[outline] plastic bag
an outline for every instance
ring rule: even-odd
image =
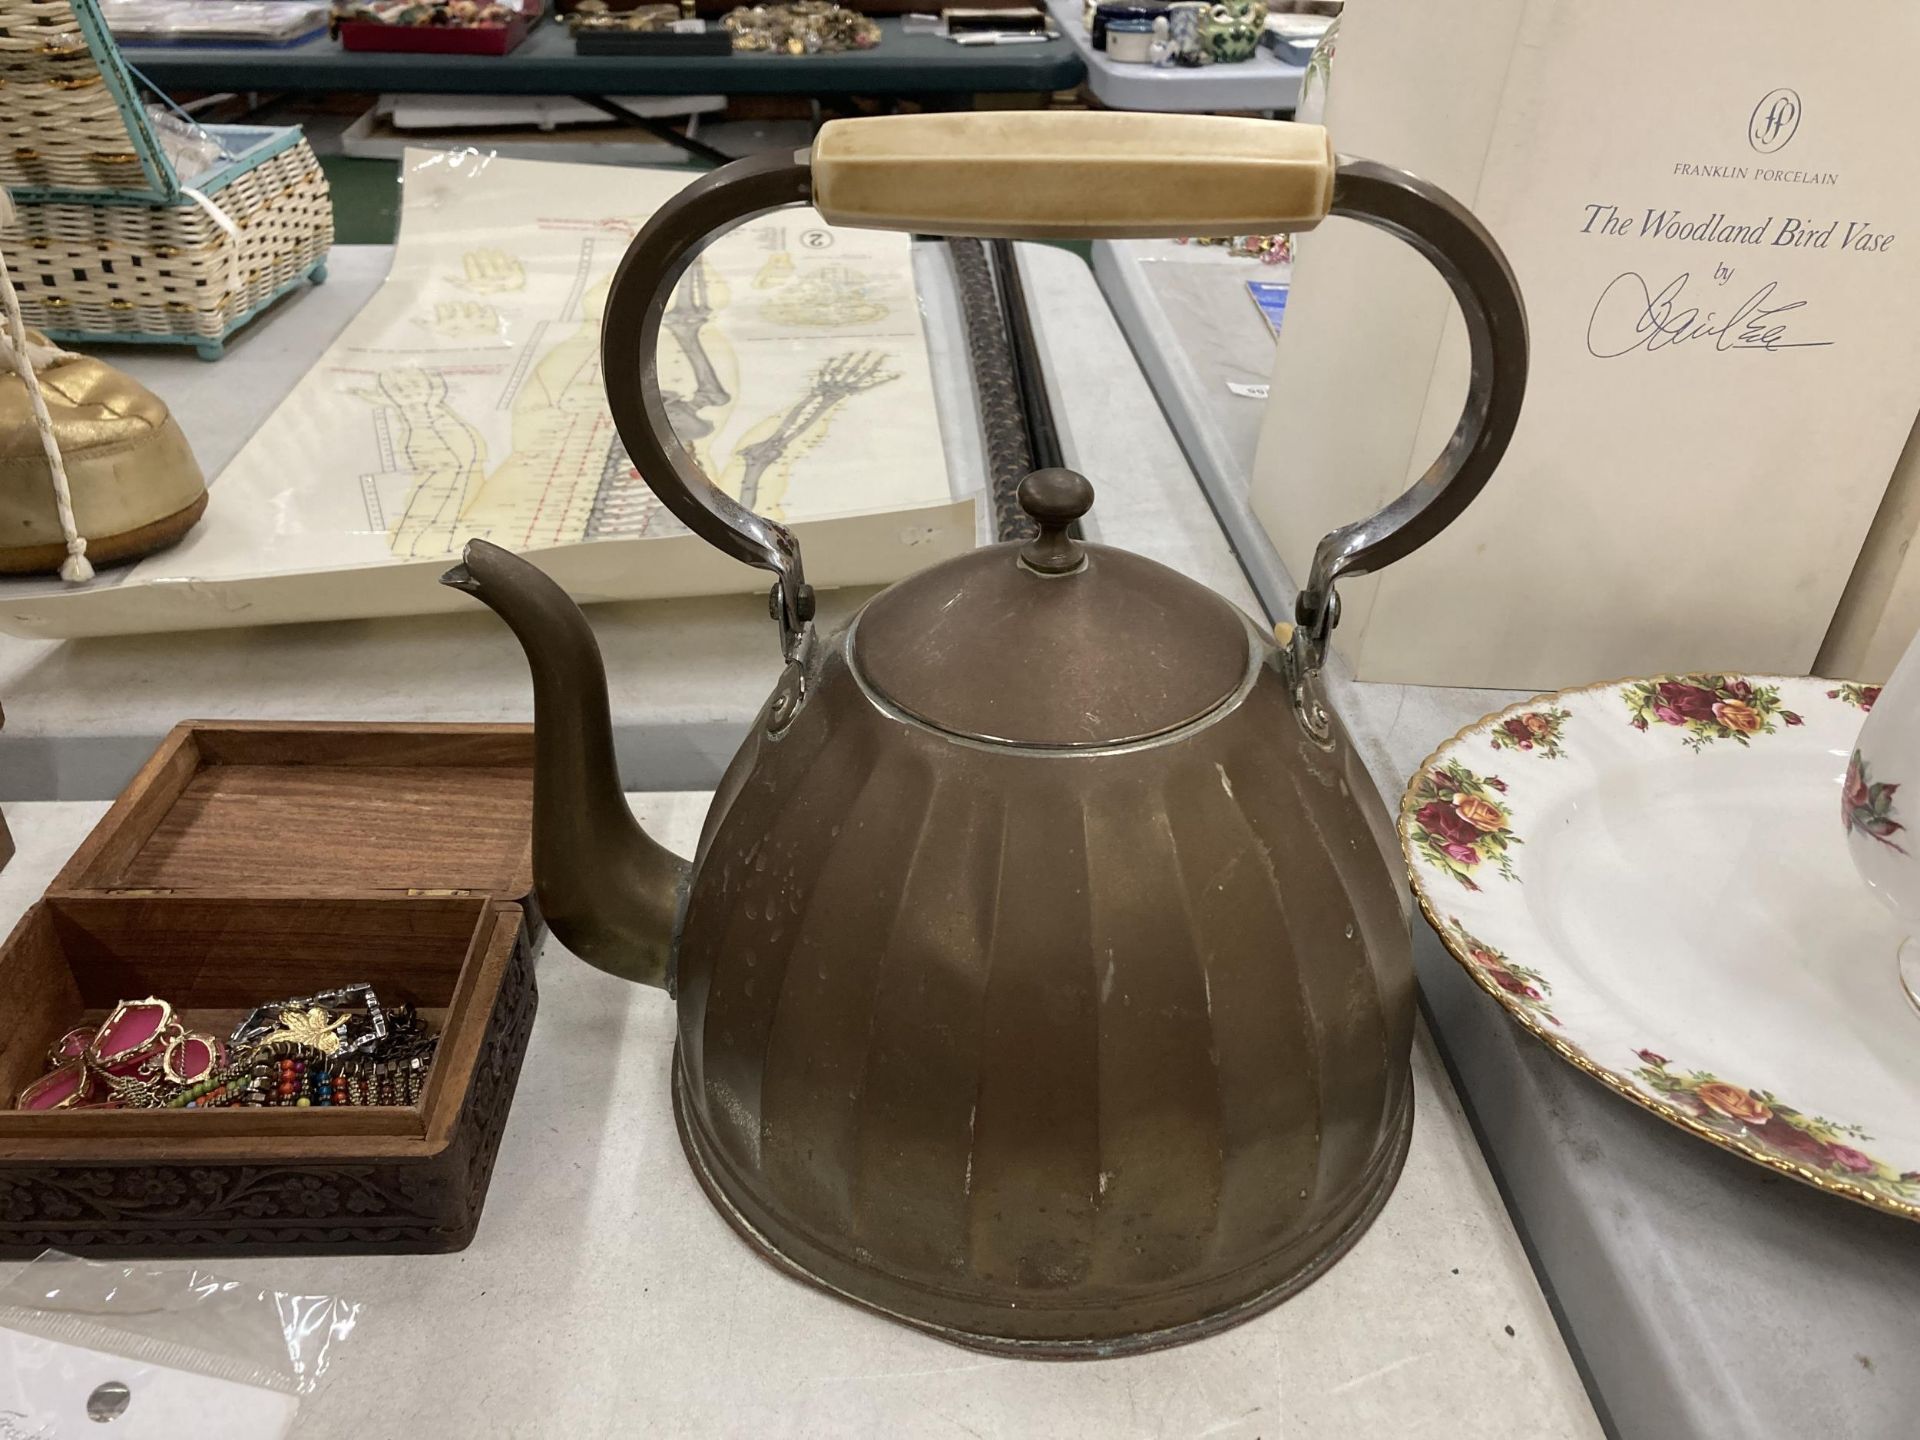
[[[149,104],[147,111],[156,138],[178,178],[189,184],[224,160],[231,158],[218,140],[190,119],[165,106]]]
[[[0,1287],[0,1437],[27,1436],[49,1440],[85,1435],[120,1440],[267,1440],[288,1433],[302,1397],[318,1386],[358,1319],[360,1306],[327,1296],[291,1295],[229,1280],[188,1265],[88,1261],[50,1250]]]

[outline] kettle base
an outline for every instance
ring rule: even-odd
[[[1107,1333],[1091,1338],[1024,1337],[968,1328],[966,1318],[991,1314],[981,1302],[946,1297],[833,1254],[796,1232],[778,1243],[767,1233],[773,1227],[743,1212],[720,1177],[725,1167],[697,1126],[690,1122],[677,1043],[672,1064],[672,1101],[677,1130],[693,1172],[709,1200],[741,1238],[777,1270],[839,1298],[968,1349],[1006,1356],[1060,1360],[1109,1358],[1163,1349],[1203,1338],[1260,1315],[1302,1290],[1331,1268],[1365,1233],[1395,1188],[1409,1148],[1414,1110],[1411,1077],[1397,1119],[1388,1127],[1391,1138],[1347,1206],[1344,1219],[1324,1232],[1320,1245],[1303,1263],[1259,1291],[1177,1324],[1130,1333]],[[929,1310],[947,1310],[952,1321],[901,1309],[898,1301],[923,1298]],[[1111,1314],[1112,1306],[1103,1304],[1095,1312]]]

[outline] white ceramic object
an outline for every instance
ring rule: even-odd
[[[1152,38],[1151,24],[1143,19],[1117,19],[1109,22],[1106,28],[1106,48],[1108,59],[1116,63],[1146,64],[1150,61]]]
[[[1202,21],[1210,7],[1202,0],[1174,0],[1167,10],[1171,41],[1175,62],[1183,66],[1196,67],[1210,63],[1211,57],[1207,51],[1201,31]]]
[[[1911,1219],[1920,1219],[1920,1025],[1902,998],[1893,963],[1905,926],[1859,882],[1834,815],[1870,694],[1868,688],[1810,679],[1699,675],[1621,682],[1541,697],[1485,718],[1437,750],[1408,787],[1398,823],[1412,883],[1428,918],[1458,961],[1521,1023],[1590,1076],[1699,1137],[1820,1188]]]
[[[1920,785],[1909,784],[1920,777],[1920,640],[1915,640],[1884,687],[1855,687],[1863,708],[1869,712],[1850,758],[1841,799],[1841,820],[1854,865],[1867,885],[1897,916],[1907,936],[1893,959],[1909,1001],[1920,1011],[1920,836],[1914,831],[1915,806],[1920,803]]]

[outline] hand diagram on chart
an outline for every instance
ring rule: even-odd
[[[814,372],[807,392],[783,412],[749,432],[751,438],[737,448],[719,484],[747,507],[777,518],[781,517],[788,478],[795,461],[827,438],[835,412],[856,395],[899,378],[897,372],[888,369],[890,356],[874,352],[849,352],[829,359]]]
[[[505,320],[494,306],[478,300],[460,301],[437,301],[430,317],[417,317],[414,323],[446,339],[460,341],[489,340],[507,344]]]
[[[872,325],[886,317],[890,308],[877,298],[875,285],[847,265],[831,264],[812,268],[763,305],[764,316],[778,324],[799,327],[844,328]]]
[[[452,280],[453,284],[476,294],[492,294],[523,291],[526,286],[526,274],[522,263],[518,258],[499,249],[484,249],[465,253],[463,260],[463,275]]]

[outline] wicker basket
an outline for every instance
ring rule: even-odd
[[[331,203],[324,175],[298,127],[206,126],[232,158],[199,176],[181,177],[171,167],[94,0],[0,0],[0,181],[11,193],[17,218],[0,232],[27,323],[59,341],[183,343],[214,359],[231,333],[292,287],[322,280],[332,237]]]

